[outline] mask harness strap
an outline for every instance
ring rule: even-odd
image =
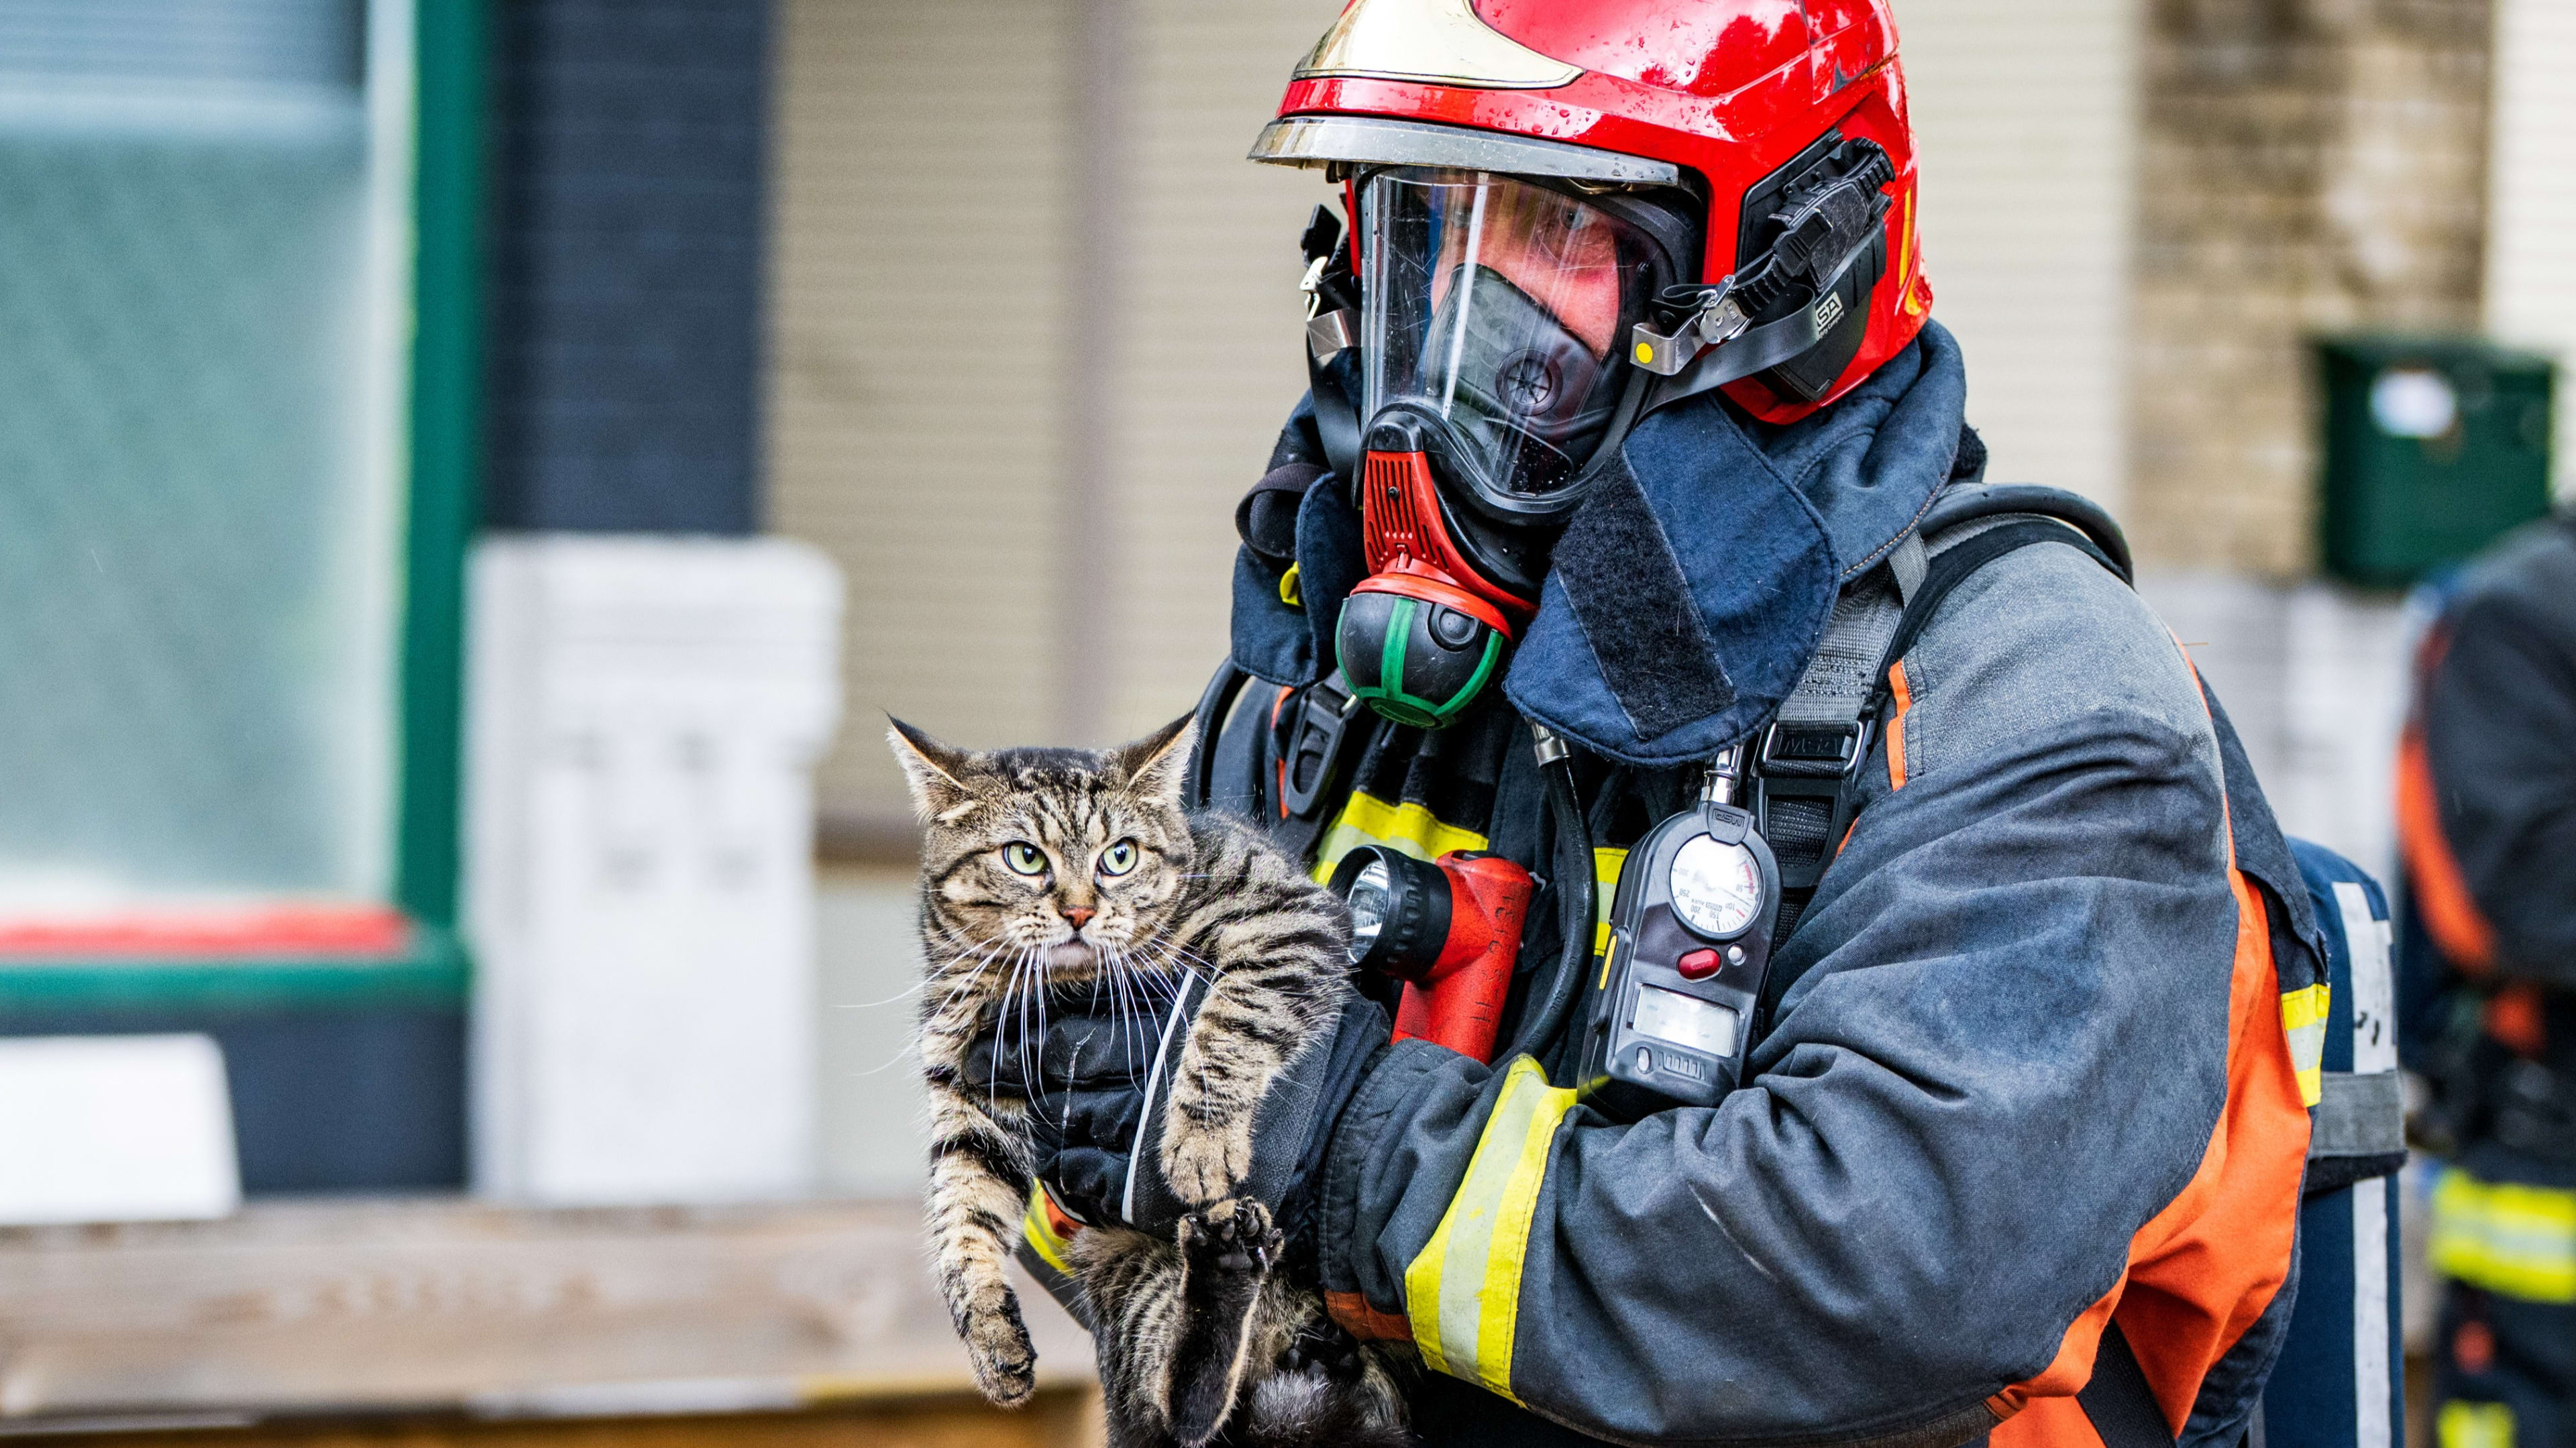
[[[1881,568],[1871,570],[1839,595],[1819,646],[1794,689],[1762,736],[1754,758],[1752,804],[1758,829],[1773,850],[1779,868],[1783,902],[1774,940],[1789,938],[1857,810],[1859,772],[1871,749],[1877,691],[1905,612],[1927,569],[1921,535],[1909,533]]]
[[[1328,469],[1347,483],[1357,479],[1361,448],[1361,427],[1357,413],[1356,382],[1347,363],[1335,377],[1334,364],[1347,354],[1356,357],[1359,299],[1350,246],[1341,221],[1327,205],[1315,206],[1300,242],[1308,266],[1300,287],[1307,297],[1307,364],[1314,419]]]

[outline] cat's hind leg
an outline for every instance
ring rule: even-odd
[[[1173,1438],[1185,1448],[1200,1448],[1215,1437],[1232,1411],[1244,1375],[1253,1319],[1269,1269],[1283,1242],[1265,1206],[1245,1198],[1216,1204],[1181,1221],[1178,1240],[1182,1265],[1180,1338],[1172,1355],[1170,1405]]]

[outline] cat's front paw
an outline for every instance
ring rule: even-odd
[[[979,1302],[959,1315],[958,1331],[968,1351],[979,1392],[998,1407],[1013,1408],[1023,1405],[1033,1393],[1036,1355],[1015,1294],[1005,1286],[993,1300]]]
[[[1188,1207],[1207,1207],[1230,1198],[1251,1170],[1251,1133],[1248,1123],[1234,1128],[1219,1128],[1190,1124],[1167,1133],[1162,1152],[1163,1173],[1174,1194]]]

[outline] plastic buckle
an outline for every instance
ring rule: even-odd
[[[1311,814],[1331,784],[1352,718],[1362,701],[1327,679],[1310,687],[1298,703],[1298,720],[1287,751],[1281,802],[1288,817],[1303,818]]]
[[[1857,720],[1845,725],[1821,725],[1772,723],[1765,731],[1758,760],[1764,775],[1775,774],[1774,765],[1811,768],[1832,767],[1834,778],[1849,778],[1857,773],[1869,750],[1871,726],[1868,720]]]
[[[1753,779],[1753,810],[1756,826],[1773,848],[1783,890],[1813,890],[1832,860],[1857,806],[1859,768],[1869,751],[1870,723],[1864,720],[1846,724],[1773,724],[1765,731]],[[1800,801],[1805,811],[1822,811],[1824,830],[1814,852],[1792,848],[1774,813],[1782,801]]]

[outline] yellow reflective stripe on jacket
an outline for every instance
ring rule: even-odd
[[[1593,955],[1598,959],[1607,953],[1609,942],[1609,925],[1619,879],[1630,850],[1619,847],[1599,847],[1594,850],[1596,885],[1596,929]]]
[[[1358,846],[1375,844],[1387,847],[1426,861],[1453,851],[1486,849],[1488,841],[1485,835],[1441,822],[1420,802],[1392,804],[1355,790],[1320,841],[1313,878],[1326,884],[1342,858]]]
[[[2436,1271],[2469,1285],[2529,1302],[2576,1303],[2576,1190],[2483,1181],[2456,1167],[2443,1170],[2433,1193],[2430,1257]]]
[[[1476,1147],[1460,1187],[1426,1247],[1407,1268],[1405,1278],[1406,1306],[1418,1350],[1429,1367],[1511,1398],[1511,1361],[1524,1256],[1556,1129],[1575,1100],[1575,1091],[1551,1087],[1537,1063],[1525,1056],[1513,1060],[1501,1094]]]
[[[2280,994],[2282,1021],[2303,1104],[2313,1108],[2322,1098],[2322,1061],[2331,989],[2323,983]]]
[[[1066,1239],[1056,1231],[1047,1211],[1044,1186],[1033,1187],[1025,1211],[1022,1225],[1024,1239],[1040,1258],[1057,1271],[1072,1276]]]

